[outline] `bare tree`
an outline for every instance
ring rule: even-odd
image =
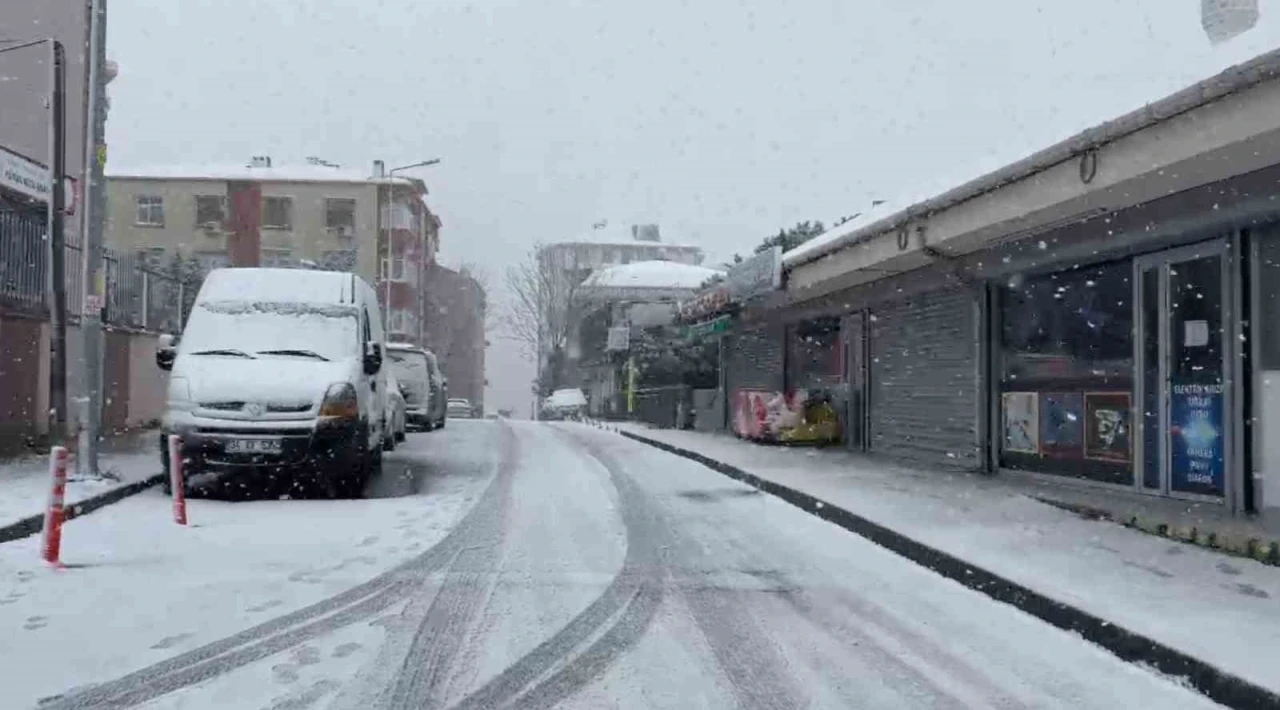
[[[552,353],[563,352],[572,329],[574,314],[574,300],[579,284],[571,270],[557,269],[549,260],[546,253],[536,244],[521,262],[507,268],[504,278],[509,300],[502,306],[499,321],[506,337],[520,343],[523,355],[532,362],[537,362],[540,352]]]
[[[482,293],[482,299],[484,303],[484,331],[487,336],[497,330],[499,323],[499,315],[491,305],[490,297],[492,293],[490,272],[475,262],[464,261],[459,264],[458,272],[472,279],[479,287]]]

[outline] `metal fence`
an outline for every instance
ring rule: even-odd
[[[180,332],[202,274],[186,272],[180,275],[142,254],[123,254],[109,248],[103,248],[103,267],[105,295],[102,311],[104,323],[127,328],[176,333]],[[33,212],[0,210],[0,303],[30,311],[47,313],[50,294],[49,254],[43,217]],[[65,275],[67,318],[73,322],[78,320],[84,306],[82,282],[83,252],[79,244],[67,244],[65,250]]]

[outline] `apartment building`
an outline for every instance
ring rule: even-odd
[[[312,157],[301,165],[274,166],[269,156],[258,156],[245,165],[170,165],[153,168],[109,169],[108,178],[107,243],[121,253],[139,253],[161,269],[178,261],[198,263],[204,271],[224,266],[256,266],[356,271],[377,288],[391,338],[421,344],[425,336],[425,270],[436,260],[441,222],[425,204],[426,186],[420,179],[387,176],[382,161],[374,161],[371,172],[343,168]]]
[[[464,269],[457,271],[433,264],[427,271],[427,309],[426,346],[436,354],[448,379],[450,397],[467,398],[478,411],[484,411],[484,396],[487,383],[485,369],[485,349],[488,344],[485,332],[487,296],[483,286]]]

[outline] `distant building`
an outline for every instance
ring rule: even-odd
[[[273,166],[270,157],[255,157],[246,165],[170,165],[151,168],[109,168],[106,242],[122,253],[144,253],[152,263],[169,264],[177,257],[198,262],[205,270],[225,266],[261,266],[355,271],[377,287],[390,339],[422,343],[424,338],[425,270],[435,263],[441,223],[425,204],[426,186],[420,179],[387,176],[382,161],[375,161],[371,172],[341,168],[312,157],[303,165]]]
[[[552,291],[556,293],[571,293],[594,273],[616,266],[640,262],[663,261],[696,266],[704,260],[703,250],[699,246],[661,242],[659,225],[649,224],[625,227],[611,225],[605,221],[594,225],[591,230],[576,237],[544,245],[539,248],[540,269],[553,280]],[[561,383],[569,387],[581,384],[580,377],[568,377],[576,371],[571,365],[581,357],[580,340],[575,322],[564,353],[565,363],[558,366],[565,370],[568,381]],[[544,342],[539,348],[539,373],[552,361],[552,348]]]
[[[426,270],[425,345],[436,354],[447,378],[450,398],[467,398],[478,411],[484,411],[485,373],[485,349],[487,345],[485,331],[487,296],[481,284],[464,270],[460,272],[434,264]]]

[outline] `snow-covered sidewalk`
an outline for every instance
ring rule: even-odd
[[[138,482],[159,474],[161,469],[158,447],[159,436],[156,431],[143,431],[124,435],[120,440],[111,442],[99,456],[99,469],[111,478],[79,480],[74,476],[74,462],[69,472],[71,476],[66,493],[66,505],[71,506],[119,487]],[[9,461],[0,461],[0,530],[31,516],[43,515],[49,494],[49,462],[47,456],[29,456]]]
[[[1178,650],[1280,694],[1280,674],[1276,673],[1273,649],[1280,648],[1280,569],[1131,530],[1116,524],[1086,520],[1023,495],[1014,485],[965,473],[915,470],[883,464],[841,451],[759,446],[724,435],[657,429],[626,423],[608,425],[696,453],[826,501],[906,536]]]

